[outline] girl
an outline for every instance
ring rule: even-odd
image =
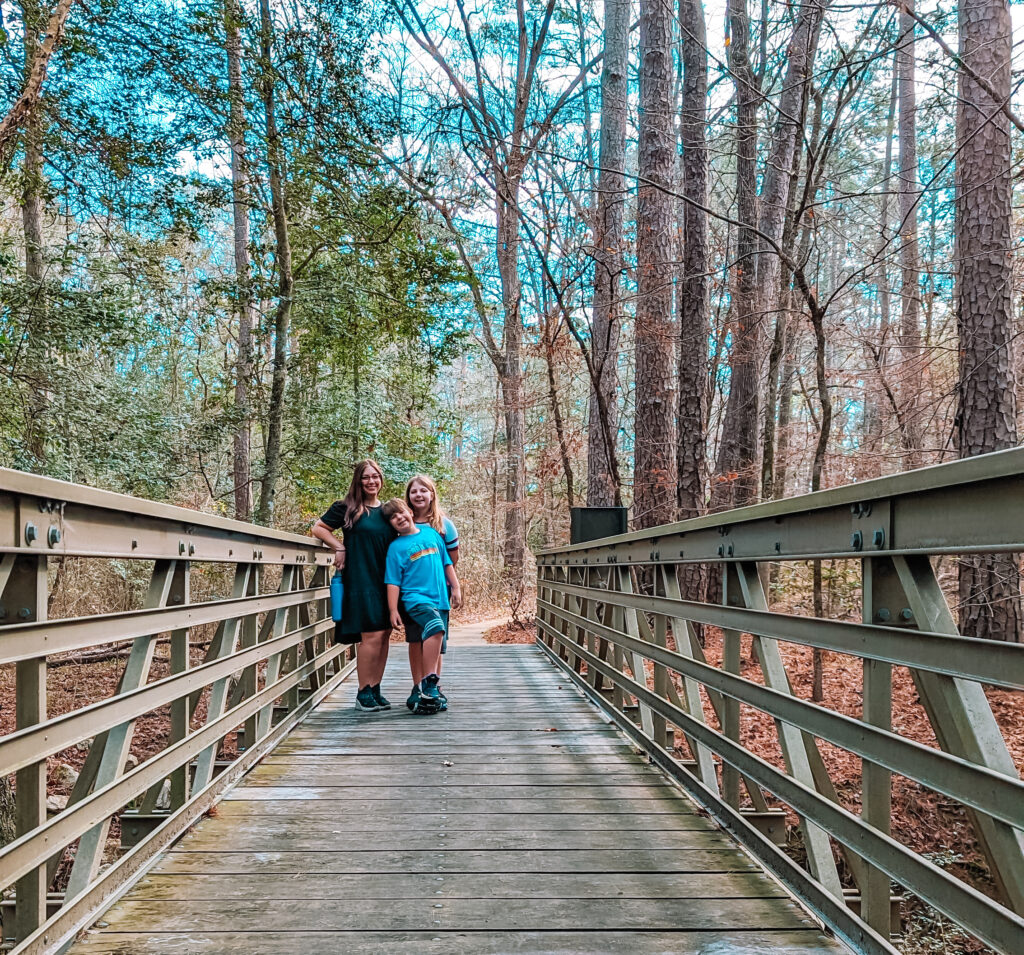
[[[344,592],[341,622],[336,631],[335,640],[342,643],[358,643],[357,658],[358,691],[355,704],[357,709],[367,711],[390,709],[391,703],[381,695],[380,684],[386,667],[391,627],[384,576],[387,550],[396,533],[381,514],[379,496],[385,480],[382,468],[373,460],[363,460],[355,466],[353,478],[346,497],[341,501],[335,501],[328,510],[313,526],[311,534],[335,550],[334,564],[343,572]],[[343,541],[338,540],[334,532],[341,527]]]
[[[427,475],[419,474],[412,477],[407,485],[405,497],[407,503],[413,512],[414,519],[417,524],[430,526],[441,536],[453,565],[458,565],[459,539],[455,525],[440,508],[435,485],[432,479]]]
[[[440,508],[435,484],[428,475],[418,474],[409,479],[406,489],[405,499],[413,513],[415,524],[431,526],[441,537],[453,566],[457,565],[459,558],[459,540],[456,527]],[[447,632],[445,634],[441,649],[442,661],[447,648]],[[447,709],[447,702],[442,693],[442,708]],[[438,665],[438,675],[441,670],[441,661]]]

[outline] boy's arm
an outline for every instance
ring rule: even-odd
[[[462,599],[461,586],[453,563],[445,566],[445,576],[451,590],[451,601],[453,609],[458,609],[462,604]]]
[[[392,584],[387,584],[386,587],[389,613],[392,627],[397,629],[402,627],[402,621],[399,613],[398,606],[400,591],[399,586]]]

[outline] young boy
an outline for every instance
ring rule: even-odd
[[[404,625],[414,688],[406,704],[417,715],[433,714],[446,707],[447,701],[440,691],[438,669],[441,645],[448,628],[449,606],[448,587],[451,592],[451,604],[457,609],[461,604],[461,587],[453,565],[441,538],[433,528],[415,524],[412,512],[404,500],[396,498],[385,502],[381,512],[399,536],[388,547],[385,575],[389,611],[393,627]]]

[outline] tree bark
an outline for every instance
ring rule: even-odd
[[[759,426],[759,380],[764,333],[756,307],[756,256],[759,243],[756,232],[758,222],[756,187],[757,112],[759,98],[759,85],[749,61],[749,20],[745,0],[729,0],[726,16],[731,35],[728,60],[735,87],[736,113],[735,148],[736,158],[737,232],[735,264],[733,271],[729,323],[732,334],[729,392],[711,492],[711,510],[716,511],[753,503],[757,500],[759,488],[758,448]]]
[[[25,275],[29,293],[26,330],[26,376],[29,392],[25,408],[24,446],[37,467],[42,467],[46,459],[48,396],[47,352],[48,330],[48,306],[45,285],[45,241],[43,233],[43,133],[44,127],[40,96],[38,95],[23,117],[22,218],[25,249]],[[24,57],[26,84],[31,84],[39,62],[45,55],[40,39],[40,31],[43,26],[43,11],[35,0],[23,0]]]
[[[674,184],[675,146],[673,106],[672,7],[664,0],[642,0],[640,7],[640,114],[638,156],[639,178],[637,220],[637,296],[635,326],[636,361],[633,519],[636,527],[649,527],[672,521],[675,515],[676,483],[674,375],[677,331],[673,311],[673,202],[671,196]]]
[[[706,25],[701,0],[680,0],[683,69],[681,127],[684,199],[682,214],[682,273],[679,284],[678,303],[680,342],[678,371],[677,518],[684,519],[700,516],[706,509],[707,462],[706,457],[706,428],[708,397],[708,345],[710,330],[708,221],[704,208],[707,204],[709,162],[706,136],[708,68]]]
[[[266,451],[259,506],[256,517],[257,523],[270,524],[273,518],[273,499],[281,468],[283,422],[286,386],[289,328],[294,286],[284,181],[284,154],[275,114],[276,82],[272,54],[274,31],[268,0],[260,0],[262,72],[262,92],[266,123],[267,157],[275,238],[278,279],[278,300],[275,312],[275,331],[270,402],[268,406]]]
[[[521,282],[518,269],[520,236],[519,227],[519,196],[522,168],[517,160],[498,181],[497,198],[497,260],[501,283],[505,322],[501,365],[498,369],[502,392],[506,434],[504,470],[505,474],[504,572],[513,589],[522,586],[525,569],[525,484],[525,416],[522,356]]]
[[[898,78],[899,123],[899,207],[901,223],[900,258],[901,271],[900,380],[901,415],[905,424],[902,433],[904,443],[903,466],[907,470],[920,466],[923,441],[921,416],[923,376],[920,322],[921,299],[920,288],[920,261],[918,244],[917,206],[920,195],[918,183],[916,137],[916,81],[913,0],[903,0],[900,16],[901,40],[896,51],[896,66]]]
[[[1015,446],[1017,442],[1016,402],[1012,345],[1012,315],[1011,150],[1009,122],[1001,107],[1011,99],[1011,21],[1008,0],[959,0],[960,56],[967,68],[960,71],[957,119],[956,216],[957,317],[959,334],[958,439],[962,458]],[[959,568],[960,626],[965,634],[981,638],[1016,641],[1021,637],[1020,578],[1018,556],[988,555],[961,559]],[[989,94],[975,77],[983,77],[999,99]]]
[[[605,0],[604,54],[601,82],[601,115],[599,171],[594,232],[594,281],[591,355],[596,378],[591,384],[589,407],[587,501],[588,506],[621,505],[621,491],[611,463],[617,449],[610,442],[618,432],[618,417],[615,399],[617,387],[617,365],[621,320],[621,277],[625,268],[623,227],[626,190],[624,170],[627,114],[627,83],[630,0]]]
[[[242,80],[240,27],[243,15],[238,0],[224,0],[225,43],[228,65],[229,99],[228,137],[231,150],[233,245],[236,282],[236,305],[238,316],[237,351],[235,370],[235,413],[238,419],[233,440],[233,473],[235,518],[247,522],[252,518],[251,460],[250,436],[252,412],[249,393],[253,372],[252,331],[255,324],[255,312],[249,251],[249,192],[245,148],[246,118]]]

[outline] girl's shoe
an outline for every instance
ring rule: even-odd
[[[390,701],[383,697],[380,691],[380,684],[370,687],[379,709],[384,710],[388,710],[392,707]]]
[[[414,711],[420,699],[420,693],[419,686],[417,685],[413,687],[412,692],[407,701],[407,706],[410,711]]]

